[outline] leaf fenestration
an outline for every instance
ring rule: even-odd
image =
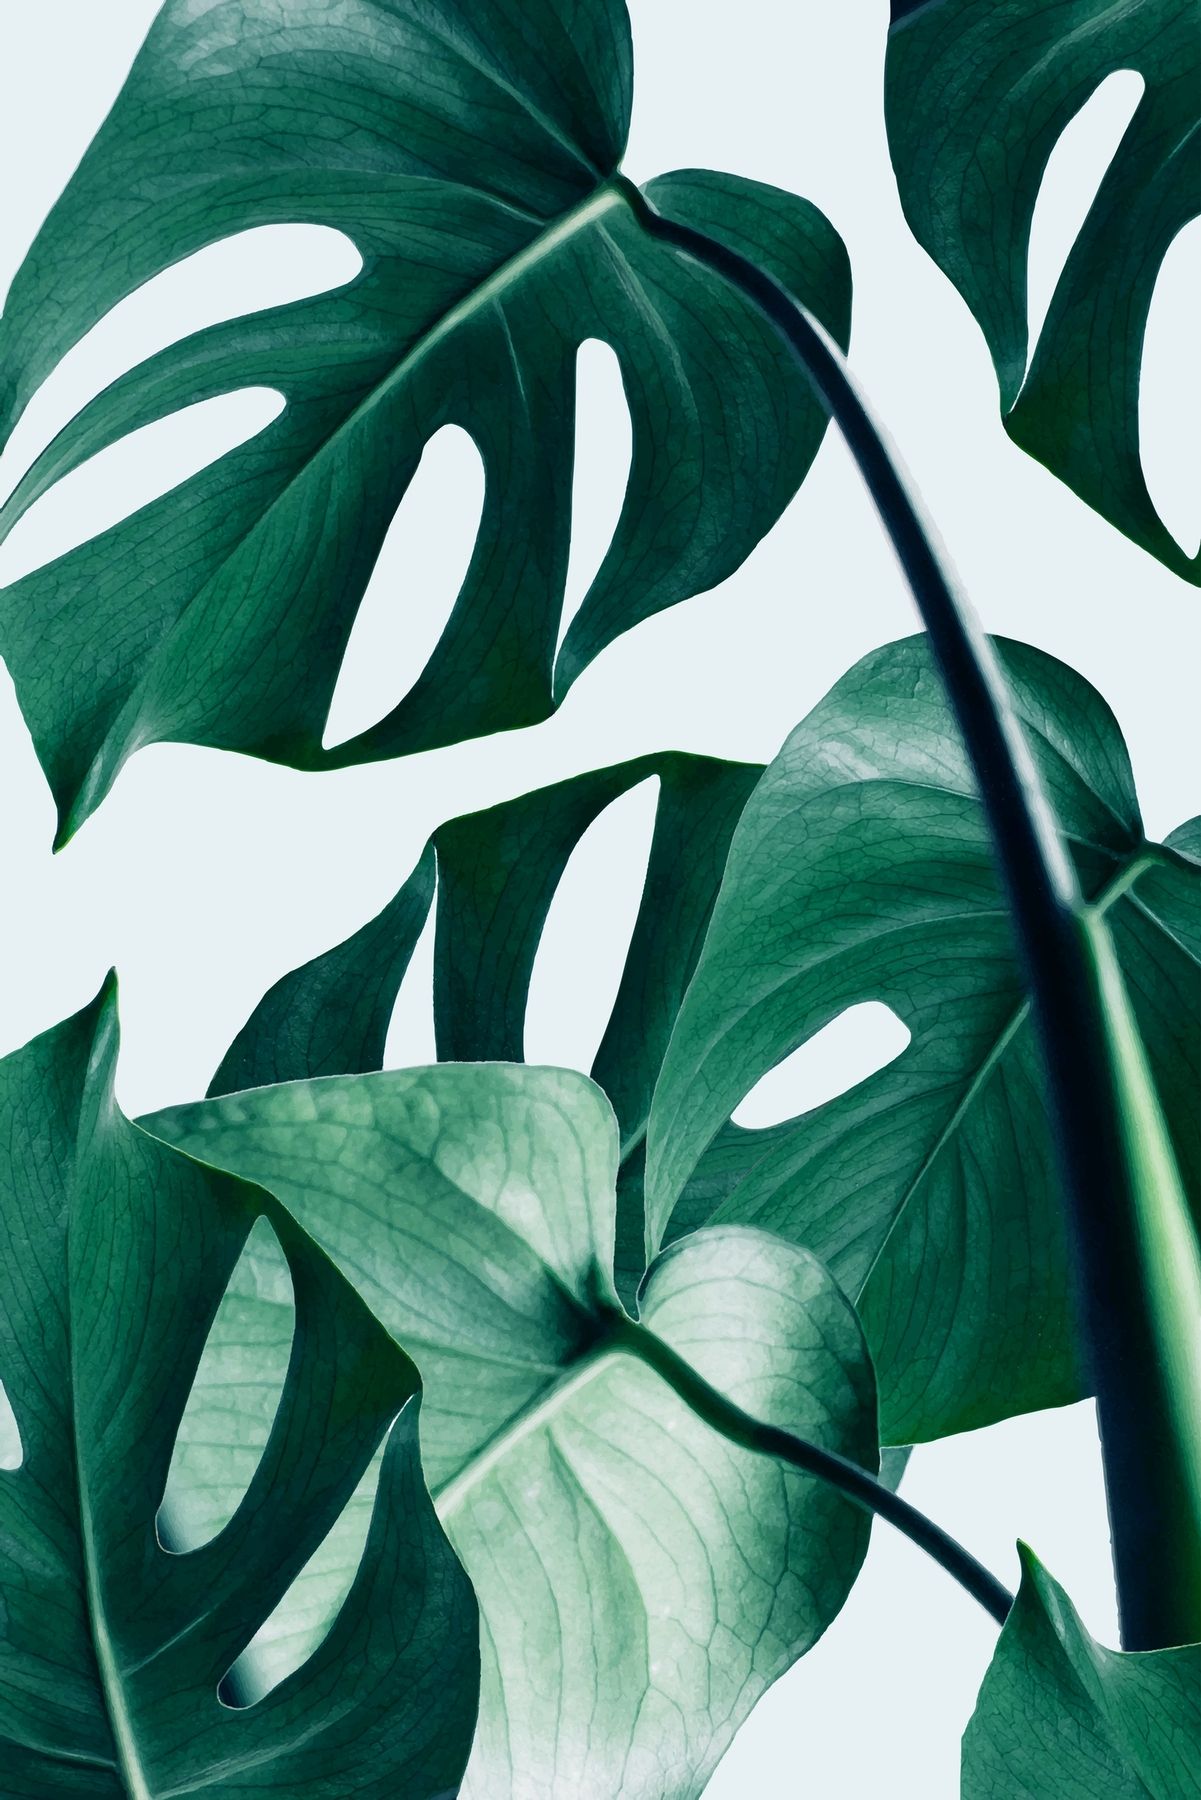
[[[618,1131],[610,1105],[582,1074],[501,1064],[456,1065],[284,1084],[159,1113],[148,1127],[210,1164],[262,1180],[347,1277],[423,1373],[422,1457],[441,1518],[470,1575],[481,1607],[483,1664],[480,1725],[464,1791],[478,1800],[601,1793],[622,1800],[698,1797],[735,1730],[767,1685],[812,1644],[841,1605],[866,1547],[867,1521],[833,1489],[719,1437],[616,1332],[612,1270]],[[844,1296],[810,1254],[754,1231],[723,1227],[671,1248],[649,1271],[642,1290],[641,1321],[744,1409],[875,1469],[875,1391],[857,1320]]]
[[[631,75],[628,19],[620,0],[346,0],[335,8],[281,8],[272,0],[167,0],[116,104],[16,276],[0,326],[0,433],[6,432],[56,360],[123,296],[185,256],[234,232],[284,220],[339,228],[364,257],[360,274],[337,290],[209,327],[144,361],[85,407],[44,452],[0,512],[0,533],[58,478],[138,426],[237,387],[267,386],[285,396],[284,412],[253,439],[116,526],[0,593],[0,644],[59,809],[61,841],[100,803],[126,757],[146,742],[178,740],[240,750],[304,768],[337,768],[545,719],[589,661],[623,630],[730,575],[783,510],[818,451],[826,417],[757,310],[723,280],[646,234],[618,168],[627,130]],[[449,423],[470,434],[486,466],[486,500],[473,558],[445,631],[415,684],[378,723],[328,750],[321,743],[343,651],[380,547],[428,440]],[[683,170],[649,184],[655,202],[747,251],[802,297],[842,342],[849,332],[850,276],[842,241],[815,207],[775,189],[727,175]],[[635,436],[629,483],[613,544],[555,656],[569,546],[576,352],[591,337],[612,345],[620,363]]]
[[[212,1320],[179,1425],[157,1523],[158,1534],[166,1549],[185,1552],[210,1540],[229,1523],[246,1495],[269,1439],[287,1377],[294,1343],[295,1307],[288,1262],[265,1216],[255,1220]]]
[[[1201,210],[1197,163],[1201,116],[1201,14],[1194,0],[1145,0],[1139,5],[1113,5],[1101,0],[941,0],[932,4],[893,0],[886,73],[886,112],[891,152],[905,213],[914,234],[963,295],[986,336],[997,373],[1004,423],[1011,436],[1120,530],[1190,581],[1201,582],[1201,555],[1188,556],[1161,521],[1147,490],[1139,455],[1138,395],[1144,335],[1157,277],[1174,238]],[[1027,370],[1027,263],[1031,224],[1044,170],[1062,132],[1108,75],[1127,68],[1139,72],[1146,88],[1070,253]]]
[[[857,1299],[880,1378],[883,1441],[908,1444],[1076,1398],[1082,1391],[1070,1311],[1068,1261],[1034,1044],[1008,919],[982,809],[925,640],[917,637],[874,651],[843,679],[796,730],[763,777],[735,830],[720,896],[655,1089],[647,1142],[647,1219],[650,1247],[708,1220],[753,1224],[809,1246]],[[1107,909],[1184,1176],[1193,1195],[1201,1188],[1201,1126],[1194,1101],[1201,1076],[1201,983],[1198,979],[1200,866],[1186,852],[1190,827],[1161,847],[1145,841],[1122,737],[1101,697],[1060,662],[1020,644],[998,643],[1021,717],[1087,892]],[[889,1067],[803,1117],[756,1132],[728,1122],[752,1084],[845,1008],[872,999],[892,1007],[912,1039]]]
[[[456,1786],[469,1749],[477,1696],[477,1617],[469,1586],[435,1520],[417,1458],[416,1371],[328,1262],[267,1194],[195,1163],[121,1117],[112,1095],[116,1007],[111,994],[0,1063],[0,1359],[21,1426],[25,1460],[0,1480],[0,1592],[5,1626],[0,1649],[0,1734],[4,1792],[14,1800],[44,1800],[48,1793],[116,1797],[200,1791],[241,1799],[285,1791],[298,1800],[445,1792]],[[298,1333],[277,1418],[247,1493],[216,1537],[183,1555],[164,1550],[154,1528],[176,1434],[210,1324],[256,1219],[266,1213],[290,1263]],[[259,1704],[237,1713],[218,1701],[218,1683],[343,1508],[385,1434],[384,1476],[363,1563],[332,1631],[312,1658]]]
[[[438,881],[434,998],[437,1050],[445,1061],[522,1061],[529,985],[543,926],[573,849],[604,808],[652,776],[660,781],[646,882],[618,994],[591,1071],[618,1112],[623,1137],[618,1219],[618,1281],[623,1296],[631,1296],[645,1268],[641,1180],[642,1142],[654,1085],[719,887],[731,834],[760,773],[759,767],[669,752],[585,774],[439,826],[412,876],[385,909],[351,938],[281,979],[264,997],[236,1038],[210,1086],[210,1095],[318,1075],[367,1072],[380,1068],[393,1004],[432,901]]]

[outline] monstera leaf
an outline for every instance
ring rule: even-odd
[[[814,1641],[841,1604],[863,1555],[867,1522],[835,1491],[728,1440],[700,1418],[624,1334],[611,1276],[619,1131],[603,1094],[581,1074],[483,1063],[330,1078],[229,1095],[158,1114],[146,1126],[208,1164],[264,1182],[346,1276],[423,1372],[422,1455],[439,1515],[471,1578],[481,1607],[483,1664],[480,1727],[464,1790],[480,1800],[595,1794],[638,1800],[695,1797],[742,1719],[768,1684]],[[874,1387],[856,1316],[839,1289],[806,1251],[733,1226],[697,1234],[656,1261],[643,1287],[641,1324],[746,1411],[876,1467]]]
[[[884,1442],[916,1442],[1080,1396],[1068,1297],[1068,1264],[1032,1029],[981,806],[924,638],[877,650],[838,683],[768,767],[737,828],[707,937],[662,1068],[647,1133],[647,1229],[651,1248],[703,1218],[756,1224],[812,1248],[857,1301],[878,1368]],[[1201,835],[1194,823],[1160,847],[1145,842],[1122,737],[1102,699],[1075,673],[1033,648],[997,643],[1034,754],[1088,893],[1108,915],[1187,1185],[1197,1193],[1201,1162],[1196,1094],[1200,1077]],[[780,1126],[749,1132],[728,1121],[759,1077],[848,1007],[868,999],[890,1005],[912,1035],[896,1061],[838,1098]]]
[[[717,895],[732,831],[761,771],[759,767],[668,753],[592,772],[439,827],[409,880],[384,910],[346,942],[286,976],[269,991],[239,1034],[209,1087],[213,1094],[321,1075],[380,1069],[392,1008],[438,884],[434,1014],[438,1053],[443,1060],[523,1060],[526,998],[541,933],[560,878],[581,835],[607,805],[649,777],[658,780],[659,792],[646,880],[618,995],[591,1072],[614,1106],[621,1129],[617,1266],[620,1291],[628,1298],[645,1269],[642,1187],[642,1144],[655,1081]]]
[[[1201,1741],[1201,1646],[1125,1655],[1099,1645],[1086,1631],[1067,1596],[1028,1549],[1020,1545],[1024,1580],[1000,1639],[963,1741],[962,1800],[1098,1800],[1193,1800],[1197,1792],[1198,1746]]]
[[[919,241],[960,290],[985,334],[996,368],[1009,435],[1126,534],[1190,580],[1201,581],[1201,557],[1186,555],[1163,525],[1147,491],[1139,456],[1138,395],[1143,341],[1156,278],[1174,236],[1201,210],[1196,170],[1201,90],[1201,18],[1195,0],[1144,0],[1132,6],[1080,0],[893,0],[886,77],[886,111],[892,158],[907,219]],[[1060,134],[1108,73],[1136,69],[1147,86],[1064,268],[1027,372],[1027,262],[1032,218],[1045,168]]]
[[[3,531],[52,483],[127,432],[203,399],[254,385],[282,393],[285,410],[259,435],[110,530],[14,584],[0,599],[0,644],[59,808],[61,840],[99,803],[127,755],[144,743],[175,738],[323,769],[543,720],[587,662],[630,625],[729,576],[782,511],[816,454],[826,419],[770,327],[726,281],[646,234],[618,166],[627,132],[631,77],[628,21],[621,0],[353,0],[317,8],[271,0],[168,0],[120,97],[16,277],[0,328],[0,431],[6,431],[55,362],[121,297],[188,254],[242,229],[289,220],[341,229],[364,257],[360,275],[333,293],[212,326],[144,362],[87,405],[35,464],[0,516]],[[343,650],[384,535],[429,437],[450,422],[471,434],[486,466],[485,505],[474,556],[442,640],[415,685],[377,725],[331,750],[321,740]],[[646,189],[657,208],[704,228],[768,268],[846,341],[851,283],[842,241],[807,202],[741,178],[695,171],[664,176]],[[633,457],[624,508],[608,555],[555,655],[569,545],[576,350],[594,336],[616,349],[633,420]]]
[[[201,1792],[241,1797],[269,1793],[300,1797],[454,1793],[468,1754],[478,1691],[476,1612],[466,1580],[437,1526],[417,1461],[416,1372],[337,1273],[267,1194],[190,1161],[123,1119],[112,1098],[116,1011],[110,996],[0,1064],[0,1111],[6,1155],[0,1223],[0,1366],[21,1436],[22,1463],[0,1473],[0,1737],[3,1792],[14,1800]],[[263,1459],[225,1530],[187,1554],[169,1554],[155,1530],[175,1435],[210,1324],[251,1228],[265,1216],[277,1233],[294,1285],[297,1331],[279,1409]],[[251,1707],[223,1705],[217,1685],[335,1522],[396,1414],[384,1453],[378,1501],[362,1566],[331,1631],[309,1662]],[[196,1473],[228,1487],[234,1474],[212,1463]],[[242,1374],[258,1372],[248,1351]]]

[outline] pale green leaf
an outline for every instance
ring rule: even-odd
[[[764,1688],[813,1643],[842,1603],[863,1554],[867,1521],[831,1489],[716,1435],[641,1358],[618,1345],[612,1267],[618,1134],[611,1108],[586,1077],[569,1072],[484,1063],[300,1082],[213,1099],[158,1115],[147,1125],[209,1163],[263,1182],[318,1242],[419,1367],[423,1378],[422,1455],[440,1516],[473,1581],[482,1614],[482,1718],[465,1789],[476,1800],[557,1800],[566,1793],[643,1800],[697,1796],[734,1732]],[[751,1230],[701,1232],[655,1262],[642,1291],[642,1321],[745,1410],[876,1468],[874,1387],[858,1324],[844,1296],[810,1254]]]

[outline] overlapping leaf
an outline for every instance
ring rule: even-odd
[[[1201,209],[1197,164],[1201,114],[1201,14],[1194,0],[1144,0],[1131,6],[1084,0],[893,0],[886,78],[886,107],[891,153],[907,218],[918,239],[962,293],[986,336],[996,366],[1006,426],[1011,436],[1120,529],[1190,580],[1201,581],[1201,557],[1185,554],[1162,523],[1147,491],[1139,456],[1138,395],[1144,336],[1156,279],[1172,240]],[[1123,68],[1139,71],[1147,87],[1068,258],[1027,371],[1027,265],[1032,217],[1047,162],[1063,130],[1106,76]]]
[[[760,773],[759,767],[666,753],[583,775],[439,827],[409,880],[390,904],[348,941],[281,979],[264,998],[236,1039],[211,1084],[210,1094],[327,1074],[367,1072],[381,1067],[392,1006],[433,898],[436,862],[438,889],[433,1018],[439,1056],[447,1060],[523,1060],[526,1001],[537,947],[556,889],[574,846],[603,808],[650,776],[658,779],[659,795],[645,885],[615,1005],[591,1072],[614,1106],[621,1127],[618,1221],[618,1283],[628,1296],[645,1269],[642,1193],[642,1144],[655,1080],[707,926],[736,821]]]
[[[125,758],[142,743],[179,738],[315,768],[398,754],[545,718],[583,667],[619,632],[731,574],[783,509],[815,455],[826,421],[771,329],[723,280],[645,234],[617,170],[627,131],[631,76],[628,22],[621,0],[354,0],[317,9],[263,0],[167,1],[112,112],[16,277],[0,329],[0,431],[6,431],[57,359],[121,297],[191,252],[242,229],[288,220],[341,228],[365,259],[360,275],[336,292],[211,327],[141,364],[82,411],[37,462],[0,517],[4,530],[56,479],[132,429],[200,400],[253,385],[281,392],[286,408],[259,436],[101,535],[0,595],[0,642],[68,834],[101,800]],[[430,436],[450,422],[472,435],[487,471],[484,513],[471,565],[440,644],[415,685],[380,723],[331,751],[321,740],[343,650],[385,532]],[[851,285],[843,244],[823,216],[801,199],[737,178],[692,170],[659,178],[646,190],[659,208],[712,232],[773,271],[846,341]],[[591,336],[614,345],[633,419],[633,458],[624,509],[607,557],[555,657],[569,544],[576,350]]]
[[[215,1314],[179,1426],[158,1520],[158,1533],[176,1553],[207,1545],[236,1513],[261,1461],[278,1409],[296,1333],[296,1310],[287,1259],[265,1218],[260,1218],[248,1236]],[[387,1441],[375,1453],[338,1517],[282,1597],[257,1628],[223,1684],[251,1705],[301,1666],[324,1640],[354,1583],[370,1531]]]
[[[285,1793],[299,1800],[453,1793],[470,1749],[478,1686],[476,1612],[466,1580],[437,1525],[417,1460],[415,1371],[332,1267],[267,1194],[190,1161],[122,1118],[112,1097],[116,1007],[107,998],[1,1064],[0,1365],[22,1439],[22,1464],[0,1474],[0,1784],[12,1800],[199,1792],[234,1797]],[[254,1222],[265,1214],[279,1236],[294,1287],[297,1330],[278,1414],[242,1506],[204,1547],[174,1555],[161,1546],[155,1526],[178,1424],[212,1317]],[[218,1699],[218,1683],[334,1523],[399,1409],[384,1455],[379,1497],[362,1566],[332,1629],[310,1661],[255,1705],[235,1710]],[[193,1473],[238,1488],[238,1471],[199,1461]],[[258,1378],[250,1345],[241,1373]]]
[[[479,1800],[555,1800],[562,1794],[604,1794],[618,1800],[683,1800],[700,1793],[717,1759],[763,1689],[811,1644],[841,1604],[864,1551],[866,1521],[834,1491],[719,1438],[616,1333],[612,1264],[618,1131],[608,1102],[585,1077],[568,1072],[487,1063],[330,1078],[223,1096],[155,1116],[146,1126],[208,1163],[263,1181],[321,1246],[422,1369],[422,1455],[440,1516],[471,1577],[481,1608],[484,1669],[479,1730],[465,1789]],[[841,1292],[808,1253],[742,1228],[702,1231],[655,1262],[642,1291],[642,1321],[745,1409],[875,1467],[875,1391],[857,1320]]]
[[[770,765],[738,824],[708,935],[662,1068],[647,1134],[647,1226],[651,1247],[706,1218],[755,1224],[811,1247],[856,1298],[878,1368],[884,1441],[910,1443],[1078,1397],[1081,1392],[1069,1306],[1067,1260],[1033,1036],[982,810],[924,638],[875,651],[837,684]],[[1099,695],[1062,664],[1025,646],[998,644],[1020,714],[1087,891],[1108,914],[1187,1186],[1197,1193],[1201,1162],[1196,1096],[1201,1075],[1201,873],[1196,822],[1159,847],[1145,842],[1122,736]],[[740,1100],[764,1073],[846,1008],[867,999],[889,1004],[912,1033],[896,1061],[827,1105],[760,1132],[729,1123]]]
[[[1198,1785],[1198,1745],[1201,1741],[1201,1645],[1127,1655],[1100,1646],[1087,1632],[1067,1596],[1030,1551],[1022,1546],[1023,1579],[1016,1603],[1003,1630],[963,1742],[963,1800],[1111,1800],[1194,1800]]]

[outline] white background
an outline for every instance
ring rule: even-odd
[[[121,969],[125,1039],[119,1089],[128,1112],[198,1096],[229,1040],[267,984],[369,918],[398,887],[434,823],[580,770],[667,746],[764,761],[829,685],[866,650],[915,628],[904,589],[842,447],[831,439],[784,521],[729,583],[630,632],[584,674],[557,718],[534,730],[387,765],[312,776],[180,745],[141,751],[99,813],[62,855],[51,857],[52,808],[6,676],[0,679],[0,1050],[6,1051],[86,1002],[112,962]],[[987,625],[1063,656],[1102,689],[1126,730],[1150,832],[1160,835],[1198,808],[1197,594],[1118,535],[1005,439],[985,347],[961,302],[906,233],[888,162],[880,107],[886,0],[834,8],[811,0],[633,0],[637,85],[628,172],[638,180],[676,166],[717,166],[798,190],[821,205],[847,239],[856,280],[853,362],[908,460]],[[821,1646],[763,1700],[710,1784],[710,1799],[891,1795],[953,1800],[959,1737],[996,1635],[989,1621],[934,1565],[880,1527],[861,1583]],[[1069,1588],[1093,1630],[1113,1642],[1114,1612],[1092,1408],[1076,1407],[1011,1423],[918,1453],[906,1491],[1009,1580],[1020,1534]],[[156,7],[154,0],[53,0],[17,7],[0,17],[0,293],[111,101]],[[399,517],[362,615],[334,706],[344,736],[399,698],[450,603],[479,503],[478,458],[453,432],[436,443]],[[181,281],[167,277],[98,331],[40,397],[0,465],[0,493],[79,404],[152,347],[204,322],[346,279],[355,259],[319,235],[282,227],[234,253],[212,252]],[[613,993],[644,864],[651,795],[639,792],[608,814],[568,873],[536,974],[528,1052],[586,1068]],[[3,581],[89,535],[262,425],[270,407],[255,396],[236,398],[111,453],[37,508],[0,555]],[[1188,322],[1197,273],[1196,236],[1174,249],[1152,316],[1143,402],[1147,474],[1166,520],[1192,548],[1197,544],[1197,359]],[[1139,85],[1120,75],[1061,143],[1041,199],[1031,263],[1032,304],[1039,314]],[[599,561],[620,500],[629,432],[607,352],[584,351],[573,597]],[[429,1057],[428,944],[403,995],[389,1056],[400,1063]],[[868,1033],[844,1031],[833,1070],[845,1084],[893,1047]],[[813,1102],[818,1089],[793,1087],[784,1115]]]

